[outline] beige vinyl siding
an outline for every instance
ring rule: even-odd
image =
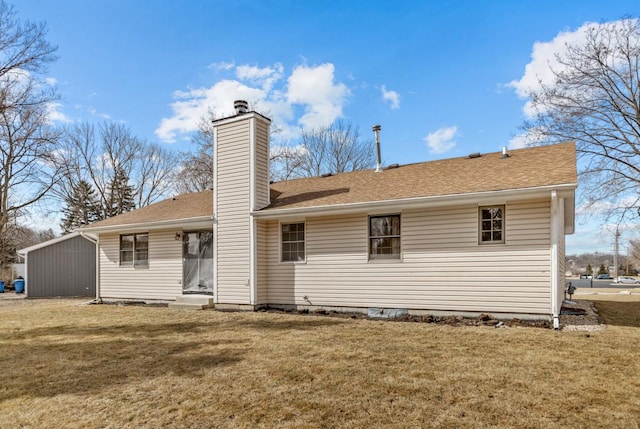
[[[175,239],[176,230],[148,232],[149,240],[148,267],[120,266],[119,261],[119,234],[100,234],[99,258],[100,272],[100,297],[106,299],[143,299],[174,300],[176,296],[182,294],[182,242]]]
[[[250,190],[249,121],[238,121],[219,126],[217,130],[216,165],[217,172],[216,183],[216,193],[217,235],[214,239],[217,243],[217,302],[233,304],[250,304],[249,278],[250,274]]]
[[[264,121],[256,120],[255,125],[256,136],[255,137],[256,150],[255,161],[255,208],[257,210],[266,207],[269,203],[269,126]]]
[[[478,245],[478,207],[474,205],[437,209],[402,211],[401,216],[401,261],[368,261],[368,214],[328,217],[311,217],[306,219],[306,263],[280,263],[278,251],[278,222],[268,222],[268,303],[279,304],[403,308],[450,311],[539,313],[550,314],[550,207],[548,199],[506,204],[506,244]]]
[[[267,249],[267,225],[266,221],[261,221],[256,221],[257,239],[257,268],[256,277],[257,291],[256,304],[264,304],[268,302],[267,297]]]

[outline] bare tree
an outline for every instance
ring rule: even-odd
[[[285,144],[271,147],[270,160],[270,178],[275,181],[286,180],[296,177],[303,161],[305,157],[301,156],[301,152],[303,149],[299,146],[293,146]]]
[[[57,153],[57,163],[64,167],[64,179],[55,187],[56,196],[63,201],[72,200],[74,189],[83,181],[87,181],[96,192],[96,197],[101,208],[103,219],[121,211],[117,202],[127,200],[129,196],[119,195],[114,190],[121,189],[131,193],[134,205],[141,208],[173,193],[173,176],[176,164],[176,156],[170,152],[156,144],[149,143],[134,136],[129,128],[122,124],[107,122],[100,125],[96,133],[95,126],[89,123],[77,123],[65,130],[62,149]],[[129,183],[119,183],[125,180]],[[117,181],[119,186],[113,186]]]
[[[164,147],[156,143],[150,143],[142,141],[142,151],[138,155],[136,164],[132,170],[132,175],[134,179],[134,197],[136,206],[141,207],[149,205],[175,192],[174,180],[178,161],[178,157]]]
[[[639,215],[640,201],[640,19],[626,19],[615,22],[593,26],[586,34],[586,44],[566,45],[566,53],[555,56],[559,65],[552,68],[554,79],[552,84],[540,84],[540,88],[530,92],[531,105],[535,112],[534,119],[524,124],[524,128],[532,139],[544,143],[575,141],[581,162],[581,186],[589,204],[606,202],[612,209],[607,212],[608,216],[614,216],[619,224],[627,218]]]
[[[24,226],[18,224],[11,220],[5,227],[4,234],[4,239],[0,241],[0,279],[6,280],[12,278],[12,271],[10,264],[16,262],[17,258],[17,250],[21,249],[55,238],[55,235],[52,229],[42,230],[37,230]]]
[[[48,105],[56,99],[55,91],[42,81],[42,75],[46,72],[48,64],[56,59],[55,55],[56,47],[49,44],[45,38],[47,31],[44,23],[37,24],[18,21],[13,7],[0,0],[0,249],[8,249],[6,228],[10,221],[14,222],[31,205],[45,196],[57,179],[57,172],[51,161],[58,135],[48,122]],[[3,259],[7,255],[0,255]]]
[[[640,266],[640,239],[632,239],[629,243],[628,253],[628,257],[632,264],[636,266]]]
[[[349,123],[338,121],[332,125],[312,130],[305,130],[300,133],[300,142],[295,145],[287,144],[271,146],[270,160],[270,176],[272,180],[287,180],[292,178],[317,176],[327,172],[336,173],[366,169],[375,165],[374,146],[371,141],[360,140],[358,129]],[[195,192],[213,188],[213,162],[214,148],[212,120],[217,116],[211,111],[208,116],[201,118],[197,131],[192,139],[198,151],[184,154],[176,180],[176,188],[181,192]],[[271,134],[281,131],[276,126]]]
[[[285,157],[290,164],[294,172],[289,172],[289,177],[307,177],[318,176],[325,173],[330,173],[334,174],[371,168],[375,163],[374,146],[372,142],[360,139],[358,128],[339,120],[332,125],[310,130],[303,130],[300,134],[300,144],[294,148],[290,148]]]
[[[213,188],[213,156],[214,148],[212,119],[215,119],[215,114],[211,111],[209,115],[200,119],[196,133],[192,136],[192,143],[196,144],[197,151],[183,154],[175,184],[178,191],[182,193],[203,191]]]

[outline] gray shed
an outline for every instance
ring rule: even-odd
[[[96,242],[93,236],[82,235],[78,233],[72,233],[18,251],[18,254],[25,258],[25,294],[29,297],[51,297],[88,296],[95,297],[96,291]]]

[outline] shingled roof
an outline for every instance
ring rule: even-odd
[[[513,150],[504,158],[500,152],[486,154],[476,157],[463,157],[411,164],[386,169],[377,173],[373,169],[339,174],[333,176],[298,179],[279,182],[271,184],[271,205],[262,210],[316,207],[426,197],[431,197],[506,190],[524,189],[566,184],[577,184],[575,143],[560,144]]]
[[[120,225],[126,226],[151,222],[157,222],[198,218],[212,217],[213,213],[213,191],[210,190],[201,192],[183,194],[116,216],[92,224],[82,229],[99,228]]]
[[[373,169],[320,177],[305,178],[271,183],[271,204],[259,212],[268,212],[272,210],[324,207],[371,202],[456,195],[496,191],[526,189],[552,186],[577,184],[575,143],[553,145],[513,150],[504,158],[501,152],[483,154],[478,157],[463,157],[411,164],[386,169],[377,173]],[[195,193],[184,194],[114,217],[92,224],[83,229],[101,228],[119,225],[123,226],[166,221],[204,218],[213,216],[213,191]]]

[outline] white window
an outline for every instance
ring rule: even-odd
[[[505,207],[502,205],[496,206],[479,207],[479,244],[497,244],[505,242]]]
[[[305,260],[305,225],[303,221],[302,223],[295,223],[281,224],[281,262],[300,262]]]
[[[369,259],[400,259],[401,240],[400,215],[386,215],[382,216],[369,216]]]
[[[138,234],[120,235],[120,265],[148,266],[148,234]]]

